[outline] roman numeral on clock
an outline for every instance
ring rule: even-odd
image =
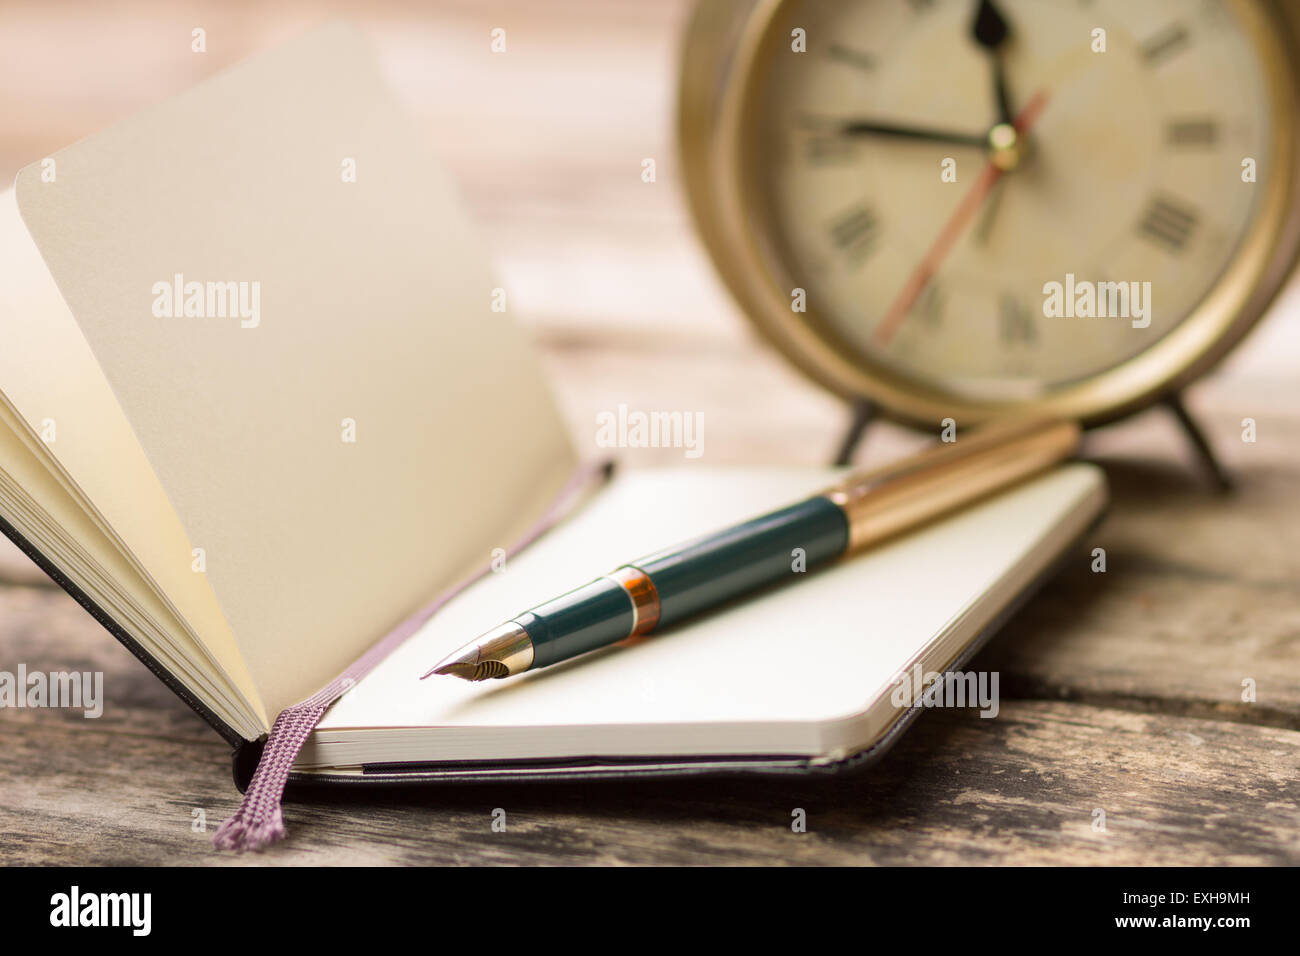
[[[827,56],[836,61],[869,72],[875,69],[876,65],[875,59],[871,54],[839,44],[833,44],[827,48]]]
[[[1022,344],[1027,346],[1037,341],[1037,330],[1030,312],[1016,297],[1008,293],[1001,296],[999,304],[1000,316],[1000,337],[1006,345]]]
[[[818,166],[839,164],[853,161],[857,154],[857,144],[850,139],[827,136],[812,136],[805,141],[804,154],[808,164]]]
[[[1187,47],[1190,35],[1186,26],[1180,23],[1170,25],[1141,44],[1139,48],[1139,54],[1148,65],[1154,67],[1171,58]]]
[[[1179,147],[1211,147],[1217,142],[1219,127],[1214,119],[1185,119],[1172,121],[1166,126],[1166,143]]]
[[[859,205],[848,210],[833,221],[830,227],[831,238],[835,246],[840,250],[855,264],[861,263],[871,252],[879,233],[880,223],[874,212],[865,205]]]
[[[924,289],[913,308],[925,326],[934,328],[940,325],[946,303],[947,297],[940,283],[936,280],[931,280]]]
[[[1140,235],[1160,245],[1171,252],[1181,252],[1191,238],[1198,221],[1196,210],[1179,200],[1167,197],[1156,197],[1150,203],[1137,226]]]

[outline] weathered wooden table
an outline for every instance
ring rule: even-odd
[[[1086,449],[1110,474],[1114,504],[1087,546],[1107,549],[1107,573],[1093,574],[1086,551],[1026,607],[971,666],[1001,672],[1002,712],[989,721],[970,711],[928,712],[868,776],[822,783],[690,782],[422,790],[306,797],[285,809],[291,840],[253,857],[211,851],[210,830],[236,806],[227,746],[6,542],[0,550],[0,669],[103,670],[108,705],[99,721],[56,710],[0,710],[0,863],[804,863],[1219,864],[1300,863],[1300,314],[1292,292],[1253,339],[1189,398],[1239,483],[1234,495],[1214,496],[1195,471],[1180,434],[1159,410],[1091,435]],[[539,339],[579,446],[594,453],[595,413],[623,402],[635,407],[703,412],[706,463],[823,462],[831,456],[847,412],[758,345],[715,280],[686,219],[671,141],[673,52],[682,3],[583,3],[486,4],[416,13],[396,4],[370,4],[365,19],[395,83],[463,183],[495,254],[515,313]],[[205,3],[125,21],[90,3],[78,16],[33,4],[0,11],[0,166],[4,174],[317,19],[313,7]],[[884,459],[917,440],[887,426],[871,432],[861,460]],[[626,451],[627,468],[677,461],[679,450]],[[491,58],[485,37],[492,26],[508,28],[509,53]],[[192,25],[208,28],[208,61],[188,52]],[[791,811],[807,810],[808,833],[791,833]],[[657,158],[657,183],[640,181],[644,157]],[[493,808],[508,810],[507,832],[490,831]],[[1256,419],[1258,441],[1241,441],[1242,418]],[[1257,685],[1256,701],[1242,701],[1244,680]],[[197,810],[209,832],[194,831]]]

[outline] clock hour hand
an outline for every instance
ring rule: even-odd
[[[844,121],[832,129],[841,135],[852,136],[875,136],[953,144],[983,148],[986,143],[986,137],[978,134],[970,134],[954,131],[863,120]]]
[[[992,55],[993,76],[999,124],[1012,124],[1013,116],[1006,80],[1003,52],[1004,45],[1010,36],[1010,26],[993,0],[980,0],[971,27],[972,39]]]

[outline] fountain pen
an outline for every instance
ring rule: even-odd
[[[510,677],[663,628],[732,599],[800,576],[799,571],[854,553],[1034,475],[1071,454],[1078,443],[1079,425],[1069,421],[1039,419],[988,425],[881,468],[859,473],[808,499],[627,564],[602,577],[522,613],[448,655],[423,677],[441,673],[472,681]]]

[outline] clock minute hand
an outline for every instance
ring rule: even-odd
[[[1010,124],[1014,121],[1007,87],[1003,54],[1004,45],[1010,36],[1010,26],[993,0],[980,0],[971,27],[971,35],[975,42],[992,55],[993,75],[998,114],[998,124]]]

